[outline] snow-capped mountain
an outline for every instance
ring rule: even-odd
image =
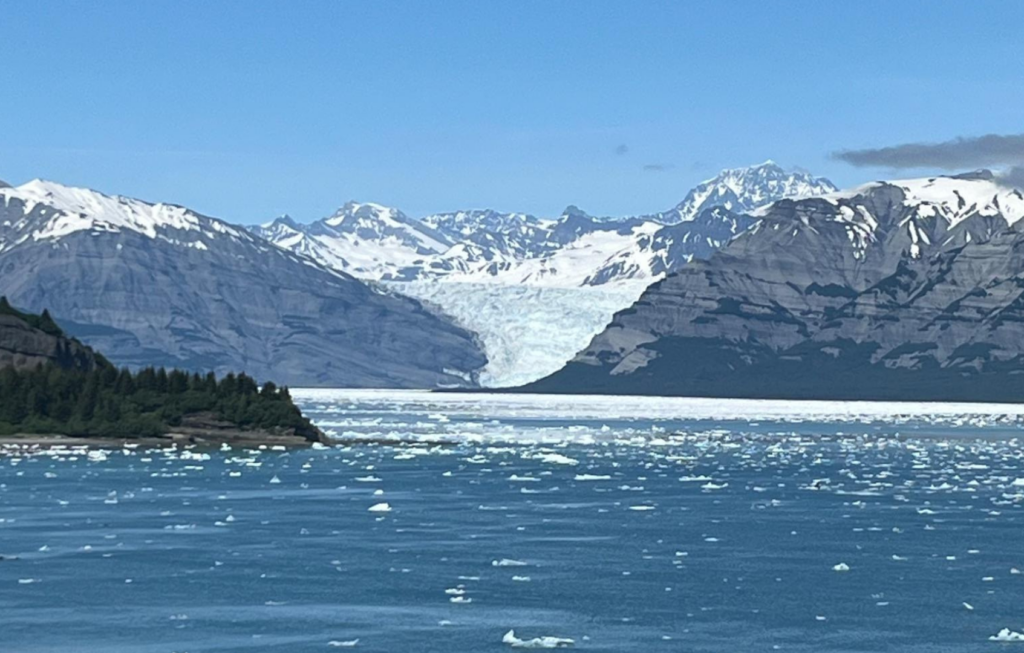
[[[694,220],[705,210],[715,207],[723,207],[735,213],[746,213],[762,207],[780,199],[818,196],[839,190],[829,179],[813,176],[806,172],[785,170],[770,160],[762,164],[745,168],[725,169],[715,177],[705,181],[693,188],[679,204],[671,210],[655,215],[659,221],[670,224]]]
[[[835,191],[830,182],[801,173],[787,173],[771,162],[750,168],[725,171],[692,191],[678,208],[659,214],[621,218],[597,218],[572,205],[554,220],[521,213],[474,210],[429,215],[418,222],[395,210],[372,204],[348,204],[333,216],[304,226],[284,217],[255,229],[257,233],[283,247],[328,266],[369,281],[418,283],[390,285],[393,289],[429,302],[481,337],[491,362],[482,375],[495,384],[519,383],[556,369],[604,326],[615,311],[629,305],[647,285],[680,268],[694,258],[705,258],[754,223],[754,219],[729,207],[750,208],[789,195]],[[573,331],[560,338],[539,327],[533,333],[546,334],[543,346],[523,335],[523,324],[539,325],[550,319],[551,307],[568,307],[579,306],[558,323]],[[548,364],[540,364],[526,350],[547,352]],[[458,284],[457,290],[436,289],[429,284]],[[537,289],[541,292],[502,290],[507,287]]]
[[[88,189],[65,186],[54,182],[36,179],[20,186],[0,189],[0,207],[5,217],[0,223],[0,252],[10,250],[28,242],[54,241],[78,232],[103,233],[133,232],[149,238],[198,249],[206,249],[211,241],[227,239],[248,243],[270,252],[267,243],[256,238],[244,229],[199,214],[180,206],[160,203],[153,204],[120,196],[110,196]]]
[[[498,256],[514,259],[530,258],[546,254],[557,246],[548,235],[555,222],[548,220],[542,220],[528,214],[516,213],[504,213],[486,209],[428,215],[423,219],[423,223],[443,234],[453,243],[464,243],[472,245]]]
[[[990,172],[881,182],[812,198],[780,200],[754,213],[759,221],[706,260],[696,261],[649,288],[631,308],[617,314],[609,326],[564,369],[532,386],[541,391],[849,399],[1017,401],[1024,368],[1024,230],[1024,193],[998,184]]]
[[[399,210],[372,203],[349,202],[330,216],[308,225],[298,225],[287,215],[253,229],[255,233],[285,248],[310,257],[333,269],[345,272],[362,279],[377,280],[394,277],[397,270],[422,264],[427,258],[447,251],[454,244],[442,234],[421,221],[411,219]]]
[[[115,363],[134,366],[161,365],[216,372],[241,371],[291,385],[431,387],[470,383],[485,360],[471,335],[408,298],[382,292],[338,270],[273,244],[244,229],[176,205],[149,202],[38,180],[0,190],[0,292],[14,304],[36,312],[46,308],[73,334],[105,351]],[[288,226],[283,219],[278,225],[282,236]]]
[[[557,219],[542,219],[528,214],[478,210],[434,214],[417,221],[397,210],[374,204],[348,203],[332,216],[304,226],[284,217],[255,229],[259,235],[286,248],[311,257],[328,266],[367,280],[405,281],[431,279],[472,283],[573,287],[656,280],[695,257],[705,256],[751,224],[745,213],[782,198],[824,194],[837,191],[830,181],[801,172],[788,172],[771,162],[754,167],[726,170],[690,191],[682,203],[670,211],[643,216],[622,218],[596,218],[571,205]]]

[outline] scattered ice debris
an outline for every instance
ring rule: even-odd
[[[565,648],[574,646],[575,642],[573,639],[549,636],[543,636],[525,640],[518,638],[515,634],[514,630],[509,630],[502,638],[503,643],[513,648],[546,649]]]

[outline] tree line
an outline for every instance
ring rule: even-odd
[[[293,403],[287,388],[268,382],[261,387],[246,374],[229,374],[218,380],[213,373],[202,374],[148,367],[135,372],[102,363],[93,370],[67,369],[51,364],[20,370],[10,367],[0,368],[0,434],[30,433],[87,436],[144,437],[162,434],[179,425],[187,415],[207,412],[242,429],[294,428],[298,434],[312,433],[312,426]]]

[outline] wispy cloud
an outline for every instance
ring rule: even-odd
[[[669,170],[675,167],[673,164],[651,163],[652,164],[647,164],[642,167],[643,171],[648,172],[661,172]]]
[[[907,143],[878,148],[843,150],[832,153],[831,157],[858,167],[875,167],[895,169],[918,168],[935,168],[945,170],[960,170],[970,168],[1024,164],[1024,134],[999,135],[990,134],[976,137],[959,137],[948,141],[935,143]]]

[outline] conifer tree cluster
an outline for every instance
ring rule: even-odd
[[[30,370],[0,369],[0,434],[27,433],[91,436],[142,437],[159,435],[181,424],[184,417],[199,413],[208,413],[241,429],[293,428],[300,434],[312,432],[312,426],[292,402],[288,390],[268,382],[260,388],[250,376],[229,374],[218,380],[212,373],[204,375],[160,368],[145,368],[135,373],[106,364],[90,371],[67,369],[54,365],[39,366]]]
[[[151,367],[134,372],[117,368],[97,353],[85,368],[80,360],[67,359],[25,370],[9,366],[0,368],[0,435],[26,433],[118,437],[151,437],[168,432],[190,416],[205,414],[243,430],[294,429],[297,434],[315,440],[316,430],[293,403],[288,390],[269,382],[261,387],[246,374],[229,374],[218,380],[213,373],[202,374]],[[63,343],[71,342],[46,310],[40,315],[24,313],[12,307],[5,297],[0,297],[0,315],[14,316],[36,329],[61,338]]]

